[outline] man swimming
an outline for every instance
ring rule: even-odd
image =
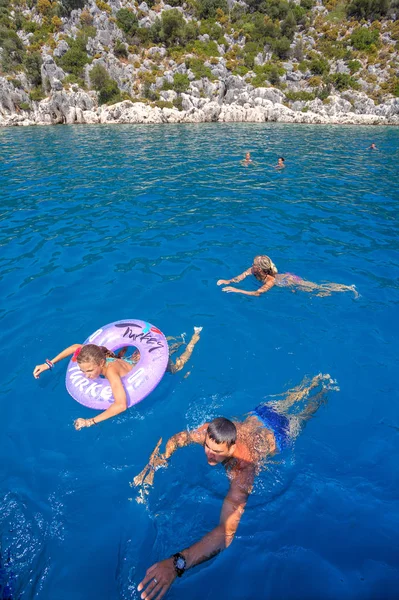
[[[245,156],[245,160],[244,158],[241,162],[241,164],[244,166],[248,167],[249,164],[253,164],[253,162],[251,158],[250,152],[247,152]]]
[[[177,449],[195,443],[203,446],[208,464],[212,466],[223,465],[230,480],[230,487],[223,503],[219,524],[200,540],[189,547],[177,552],[173,556],[151,566],[138,587],[142,599],[161,600],[176,578],[182,576],[185,571],[212,558],[228,547],[233,540],[256,476],[268,458],[290,446],[303,428],[304,424],[312,417],[323,401],[332,381],[329,375],[319,374],[310,381],[305,379],[300,385],[287,392],[283,400],[262,404],[249,414],[243,422],[233,422],[223,417],[217,418],[193,431],[183,431],[173,436],[168,440],[164,454],[158,454],[162,439],[158,443],[151,456],[148,464],[139,475],[135,477],[132,485],[140,486],[145,494],[153,481],[154,473],[157,468],[165,466],[172,455]],[[294,412],[293,405],[305,401],[305,408],[300,412]],[[309,395],[312,390],[317,390],[310,398]]]
[[[280,157],[279,156],[277,165],[275,165],[274,169],[281,169],[285,168],[285,159],[282,157]]]

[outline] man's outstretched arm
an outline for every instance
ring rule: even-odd
[[[144,468],[133,480],[130,486],[152,485],[153,481],[154,473],[157,468],[167,466],[167,461],[176,450],[192,443],[199,443],[203,445],[208,424],[207,423],[193,431],[183,431],[176,434],[170,438],[166,444],[166,449],[164,454],[159,454],[159,449],[162,443],[162,437],[158,442],[150,457],[148,464]]]
[[[197,542],[181,552],[186,562],[186,570],[212,558],[228,547],[233,540],[246,504],[252,485],[254,477],[254,471],[250,470],[235,478],[223,503],[219,525]],[[160,600],[171,586],[177,575],[174,564],[174,559],[172,557],[153,565],[147,570],[146,575],[138,587],[138,591],[143,591],[140,598],[150,600]]]

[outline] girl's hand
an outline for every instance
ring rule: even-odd
[[[221,290],[228,293],[231,292],[239,292],[241,291],[236,288],[229,286],[224,288]]]
[[[50,368],[45,362],[44,364],[38,365],[35,368],[33,372],[33,376],[37,379],[43,371],[49,370]]]
[[[91,426],[96,424],[94,421],[94,419],[88,419],[78,418],[74,423],[75,429],[78,431],[85,427],[91,427]]]
[[[217,281],[217,285],[219,286],[221,285],[225,285],[230,283],[230,280],[225,280],[221,279]]]

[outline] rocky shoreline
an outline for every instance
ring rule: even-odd
[[[224,97],[229,93],[230,103],[181,93],[182,109],[151,106],[142,102],[134,102],[127,100],[111,105],[98,105],[97,93],[92,91],[86,92],[73,85],[71,90],[52,91],[48,97],[38,102],[32,102],[29,111],[19,108],[24,101],[22,90],[14,89],[6,79],[0,78],[0,127],[69,124],[134,124],[237,122],[262,123],[267,122],[318,124],[388,125],[399,125],[399,99],[395,98],[377,106],[362,92],[351,92],[344,95],[331,95],[327,103],[318,99],[308,102],[296,102],[291,109],[283,103],[284,94],[276,88],[251,88],[242,84],[239,77],[231,76],[225,84]],[[168,91],[168,98],[176,92]]]
[[[379,23],[333,22],[322,0],[296,0],[290,7],[302,13],[297,24],[291,12],[291,33],[288,38],[283,35],[289,25],[283,19],[273,24],[268,15],[250,12],[244,1],[228,0],[229,12],[218,9],[212,18],[200,19],[191,5],[179,0],[172,0],[173,8],[163,0],[153,0],[139,4],[131,0],[81,0],[82,7],[61,18],[54,13],[55,8],[46,0],[31,8],[11,5],[8,28],[0,52],[3,69],[0,78],[0,127],[67,124],[151,123],[268,122],[319,124],[399,125],[399,30],[394,17]],[[176,27],[174,47],[162,28],[172,24]],[[264,33],[262,28],[282,28],[276,40]],[[285,40],[287,47],[283,53],[272,45]],[[179,42],[190,30],[191,42]]]

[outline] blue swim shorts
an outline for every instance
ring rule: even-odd
[[[289,419],[284,415],[278,412],[268,404],[259,404],[252,412],[265,426],[267,428],[272,430],[275,436],[276,444],[280,452],[287,448],[291,443],[291,439],[289,433]]]

